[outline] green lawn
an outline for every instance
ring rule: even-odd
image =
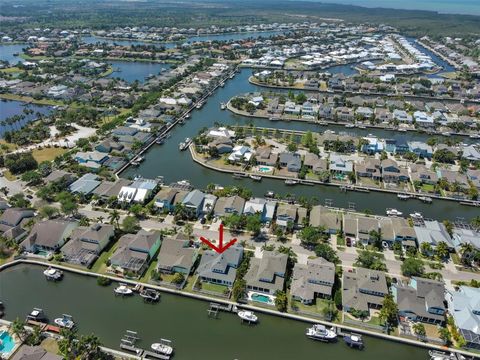
[[[106,262],[113,254],[116,248],[116,246],[112,246],[110,250],[106,252],[103,252],[92,267],[91,270],[93,272],[102,274],[106,272],[106,268],[107,268]]]
[[[435,189],[433,185],[429,184],[422,184],[421,188],[420,188],[423,192],[427,192],[431,193],[435,192]]]
[[[302,311],[313,313],[317,313],[321,315],[324,315],[323,310],[328,307],[328,301],[324,299],[317,298],[315,304],[309,305],[302,304],[301,302],[294,300],[290,300],[290,305],[292,308],[295,307]]]
[[[214,284],[206,282],[202,282],[202,290],[224,294],[228,288],[227,286],[218,284]]]
[[[147,270],[144,274],[140,279],[141,283],[142,282],[148,283],[151,278],[152,272],[152,271],[156,269],[157,263],[159,261],[155,260],[153,261],[152,261]]]

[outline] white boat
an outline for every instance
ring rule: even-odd
[[[158,301],[160,297],[160,293],[157,291],[156,290],[147,288],[148,289],[145,289],[140,292],[140,296],[146,301],[150,301],[154,302]]]
[[[423,217],[423,215],[422,214],[418,212],[415,212],[408,215],[413,219],[422,219]]]
[[[400,216],[404,214],[396,209],[392,208],[393,209],[388,209],[386,210],[386,214],[389,216]]]
[[[267,198],[273,198],[275,197],[275,193],[272,191],[267,191],[264,196]]]
[[[258,321],[258,317],[252,312],[247,310],[242,310],[237,313],[237,315],[243,320],[251,323],[255,323]]]
[[[353,128],[356,126],[353,124],[347,124],[346,123],[345,128]]]
[[[361,129],[365,129],[368,128],[364,125],[358,125],[358,128]]]
[[[449,132],[443,132],[442,135],[446,137],[450,137],[451,135],[451,133]]]
[[[363,349],[364,345],[361,335],[353,334],[348,334],[350,335],[345,335],[343,338],[345,343],[350,347],[352,348]]]
[[[410,199],[411,196],[407,194],[405,194],[399,193],[398,195],[397,193],[397,198],[401,200],[406,200]]]
[[[42,309],[38,308],[34,308],[27,316],[27,321],[34,321],[38,322],[45,321],[46,319],[46,317]]]
[[[127,286],[122,284],[120,285],[114,289],[114,293],[117,295],[126,296],[132,295],[134,291]]]
[[[61,318],[58,318],[54,319],[54,323],[58,326],[62,328],[71,329],[75,326],[72,316],[65,314],[63,314]]]
[[[472,139],[480,139],[480,134],[471,134],[469,137]]]
[[[188,113],[188,114],[185,115],[185,118],[188,119],[192,116]]]
[[[306,330],[306,336],[310,338],[315,340],[326,341],[332,341],[336,339],[337,335],[333,328],[329,329],[324,326],[325,325],[318,324],[314,324],[314,325]]]
[[[53,268],[47,268],[43,273],[45,276],[47,280],[57,281],[61,280],[63,276],[63,272],[61,270]]]
[[[225,103],[221,103],[220,108],[221,106],[221,110],[225,110],[226,108],[226,107]]]
[[[401,132],[407,132],[407,129],[403,128],[399,128],[398,131]]]
[[[173,347],[170,346],[162,343],[154,343],[151,345],[151,349],[157,353],[165,355],[171,355],[173,352]]]
[[[288,185],[295,185],[299,183],[298,180],[288,179],[286,181],[285,179],[285,184]]]
[[[182,180],[177,182],[178,185],[187,186],[191,186],[190,182],[187,180]]]
[[[432,203],[433,199],[432,201],[432,198],[425,196],[421,196],[417,198],[419,199],[419,200],[425,203],[429,203],[428,204]]]
[[[433,360],[457,360],[457,356],[453,353],[447,353],[435,350],[430,350],[429,353],[430,359]],[[463,356],[459,354],[459,356]]]
[[[261,181],[262,179],[262,177],[258,175],[250,175],[250,178],[255,181]]]

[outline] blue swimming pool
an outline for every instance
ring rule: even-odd
[[[251,293],[251,300],[254,301],[263,303],[268,304],[272,304],[273,302],[271,298],[269,296],[257,293],[253,293],[252,295]]]
[[[0,353],[4,354],[9,353],[14,349],[15,343],[11,335],[6,331],[2,331],[1,333],[0,331]]]

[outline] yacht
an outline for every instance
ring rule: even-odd
[[[361,335],[353,334],[348,334],[350,335],[345,335],[343,338],[345,343],[350,347],[352,348],[363,349],[364,345]]]
[[[27,316],[26,320],[28,321],[32,321],[39,322],[46,321],[46,317],[45,314],[42,309],[38,308],[34,308]]]
[[[243,320],[252,323],[256,323],[258,320],[258,318],[253,312],[245,310],[242,310],[238,312],[238,316]]]
[[[314,324],[314,325],[306,330],[306,336],[312,339],[321,341],[325,341],[327,342],[335,340],[337,336],[333,328],[329,329],[324,326],[325,325],[318,324]]]
[[[432,201],[432,198],[425,196],[421,196],[417,198],[419,199],[419,200],[425,203],[429,203],[428,204],[432,203],[433,199]]]
[[[430,350],[429,353],[430,359],[433,360],[457,360],[457,356],[453,353],[448,353],[435,350]],[[463,356],[461,355],[459,354],[459,356]]]
[[[186,150],[186,148],[187,150],[192,141],[190,138],[186,138],[184,141],[179,144],[179,149],[182,151]]]
[[[162,343],[154,343],[151,345],[151,349],[157,353],[165,355],[171,355],[173,352],[173,347],[170,346]]]
[[[45,276],[47,280],[56,281],[57,281],[61,280],[63,276],[63,272],[61,270],[49,267],[49,268],[44,271],[43,273]]]
[[[398,195],[397,193],[397,198],[401,200],[406,200],[410,199],[410,195],[406,194],[399,193]]]
[[[285,184],[288,185],[295,185],[299,183],[298,180],[291,179],[287,179],[286,181],[285,179]]]
[[[125,296],[129,296],[133,294],[133,290],[128,287],[128,286],[124,284],[120,284],[119,286],[114,289],[114,293],[117,295]]]
[[[386,210],[386,214],[389,216],[400,216],[404,214],[396,209],[392,208]]]
[[[250,175],[250,178],[255,181],[261,181],[262,179],[262,177],[258,175]]]
[[[71,315],[63,314],[61,318],[58,318],[54,319],[54,323],[58,326],[62,328],[70,329],[74,328],[75,324]]]
[[[149,301],[154,302],[158,301],[160,297],[160,293],[157,291],[153,289],[147,289],[149,288],[145,289],[140,292],[140,296],[146,301]]]

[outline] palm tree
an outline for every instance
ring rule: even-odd
[[[119,212],[115,209],[109,214],[109,218],[110,224],[113,224],[118,230],[119,226],[119,222],[120,216]]]
[[[103,223],[104,217],[102,216],[98,216],[96,219],[97,222],[99,223]]]
[[[445,241],[440,241],[437,245],[435,251],[436,254],[438,258],[443,259],[447,258],[449,253],[449,249],[447,243],[443,242]]]
[[[472,256],[475,250],[472,244],[468,243],[463,243],[460,248],[461,258],[462,263],[466,265],[470,265],[471,264]]]
[[[79,222],[79,225],[82,226],[89,226],[90,224],[90,219],[87,217],[82,217]]]
[[[25,329],[25,323],[21,320],[18,318],[16,318],[12,323],[10,326],[11,331],[23,342],[25,338],[27,333]]]
[[[193,228],[192,224],[188,223],[186,223],[183,228],[183,232],[187,235],[190,240],[191,237],[193,232]]]

